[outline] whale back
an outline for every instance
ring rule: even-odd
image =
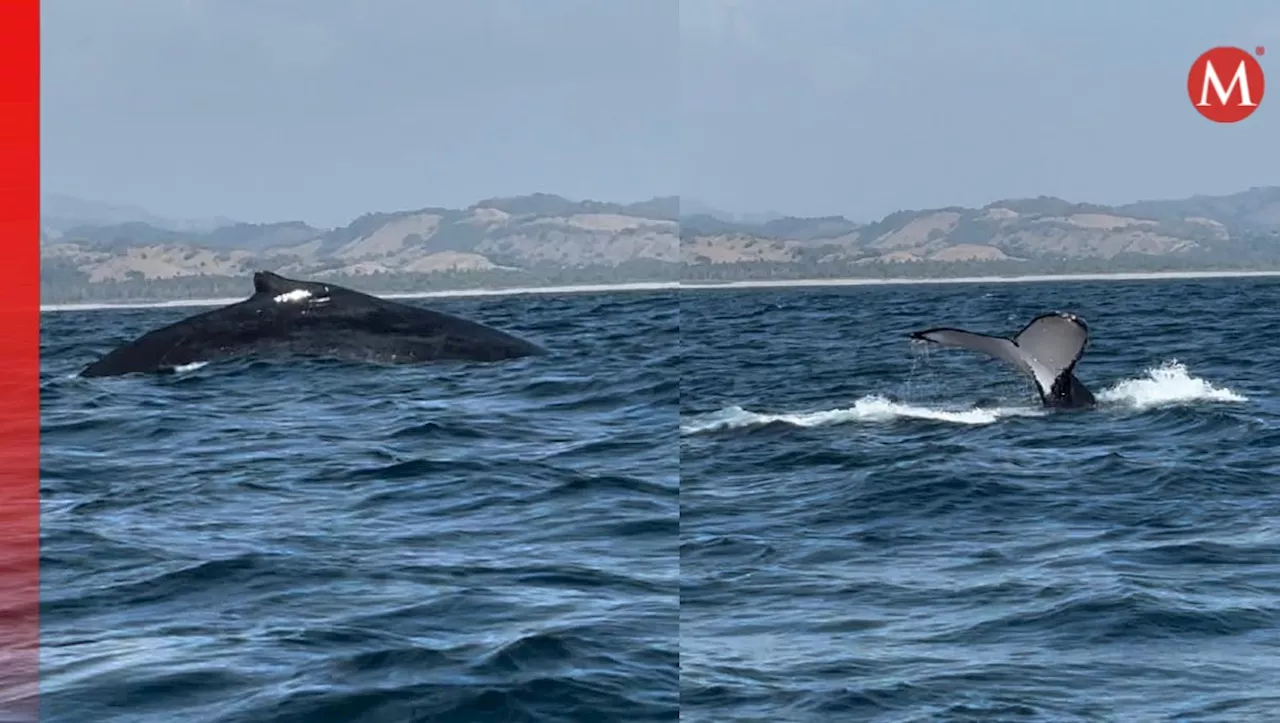
[[[450,360],[493,361],[545,354],[542,347],[480,323],[419,306],[403,304],[332,284],[291,279],[262,270],[253,276],[254,293],[243,301],[195,315],[147,333],[119,347],[82,370],[82,377],[112,376],[134,372],[170,369],[194,363],[254,355],[306,355],[392,363],[409,363]]]

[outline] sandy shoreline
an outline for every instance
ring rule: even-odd
[[[636,282],[634,283],[532,287],[518,287],[494,289],[469,289],[392,293],[375,293],[379,298],[396,299],[442,298],[486,296],[500,296],[530,294],[556,294],[645,291],[679,288],[678,282]],[[142,302],[109,302],[41,305],[40,312],[90,310],[221,306],[243,301],[245,297],[238,297]]]
[[[925,278],[842,278],[820,279],[754,280],[711,283],[665,282],[637,282],[633,283],[491,289],[468,289],[379,294],[380,298],[399,299],[439,298],[536,294],[558,294],[644,291],[674,289],[707,290],[722,289],[780,288],[986,283],[1028,283],[1043,282],[1200,279],[1219,278],[1280,277],[1280,270],[1266,271],[1194,271],[1131,273],[1113,273]],[[57,304],[41,305],[40,312],[87,310],[222,306],[240,301],[245,297],[143,302]]]
[[[1019,283],[1085,281],[1164,280],[1222,278],[1280,277],[1280,270],[1262,271],[1195,271],[1149,272],[1087,273],[1077,274],[916,278],[851,278],[772,280],[755,280],[718,283],[680,283],[681,289],[723,289],[892,285],[957,284],[968,283]]]

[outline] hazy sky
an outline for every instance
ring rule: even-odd
[[[1165,0],[1026,2],[1022,0],[452,0],[44,0],[44,189],[139,206],[174,217],[225,215],[252,221],[298,219],[332,226],[367,211],[438,205],[464,206],[485,197],[542,191],[609,201],[679,193],[731,210],[846,215],[870,221],[898,209],[957,204],[978,206],[1003,197],[1047,194],[1102,203],[1233,191],[1280,183],[1280,79],[1254,116],[1235,126],[1213,124],[1193,112],[1184,87],[1193,58],[1215,44],[1276,46],[1261,61],[1268,72],[1280,51],[1280,5],[1271,0],[1213,3]]]
[[[577,197],[636,200],[678,192],[678,3],[670,0],[43,0],[43,188],[91,199],[136,204],[162,215],[189,217],[224,215],[251,221],[299,219],[323,225],[344,224],[361,213],[436,205],[465,206],[487,197],[546,191]]]
[[[1235,191],[1280,183],[1280,65],[1280,3],[1268,0],[1211,3],[1167,0],[977,0],[950,2],[938,0],[687,0],[682,6],[682,192],[722,207],[806,214],[846,213],[858,220],[875,220],[895,210],[956,204],[978,206],[1010,196],[1055,195],[1082,201],[1114,202]],[[1195,57],[1212,46],[1275,45],[1261,60],[1274,88],[1251,118],[1232,127],[1209,122],[1195,112],[1186,93],[1186,76]]]

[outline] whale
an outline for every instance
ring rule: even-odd
[[[545,348],[492,327],[441,312],[384,299],[335,284],[291,279],[269,271],[256,271],[253,276],[253,294],[246,299],[153,330],[109,352],[80,371],[80,377],[106,377],[137,373],[172,371],[184,366],[241,358],[318,357],[386,364],[408,364],[450,361],[494,362],[546,354]]]
[[[1037,316],[1012,338],[984,334],[953,328],[934,328],[910,333],[911,339],[939,345],[976,351],[1009,363],[1034,383],[1043,406],[1049,408],[1088,408],[1096,405],[1096,397],[1075,375],[1075,369],[1089,343],[1089,329],[1085,320],[1073,313],[1052,312]]]

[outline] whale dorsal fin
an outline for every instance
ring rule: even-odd
[[[1033,379],[1042,397],[1051,398],[1061,396],[1073,382],[1073,369],[1083,354],[1088,341],[1088,329],[1083,320],[1073,314],[1051,313],[1039,316],[1030,322],[1012,339],[947,328],[932,329],[911,334],[913,338],[950,346],[978,351],[1008,362]]]
[[[259,271],[254,274],[253,279],[255,294],[266,294],[277,295],[304,288],[308,285],[308,282],[302,282],[288,279],[270,271]]]
[[[255,296],[271,296],[277,301],[299,301],[304,299],[313,298],[317,299],[327,297],[337,288],[327,284],[315,282],[290,279],[268,271],[258,271],[253,276]],[[341,290],[349,295],[349,290]]]

